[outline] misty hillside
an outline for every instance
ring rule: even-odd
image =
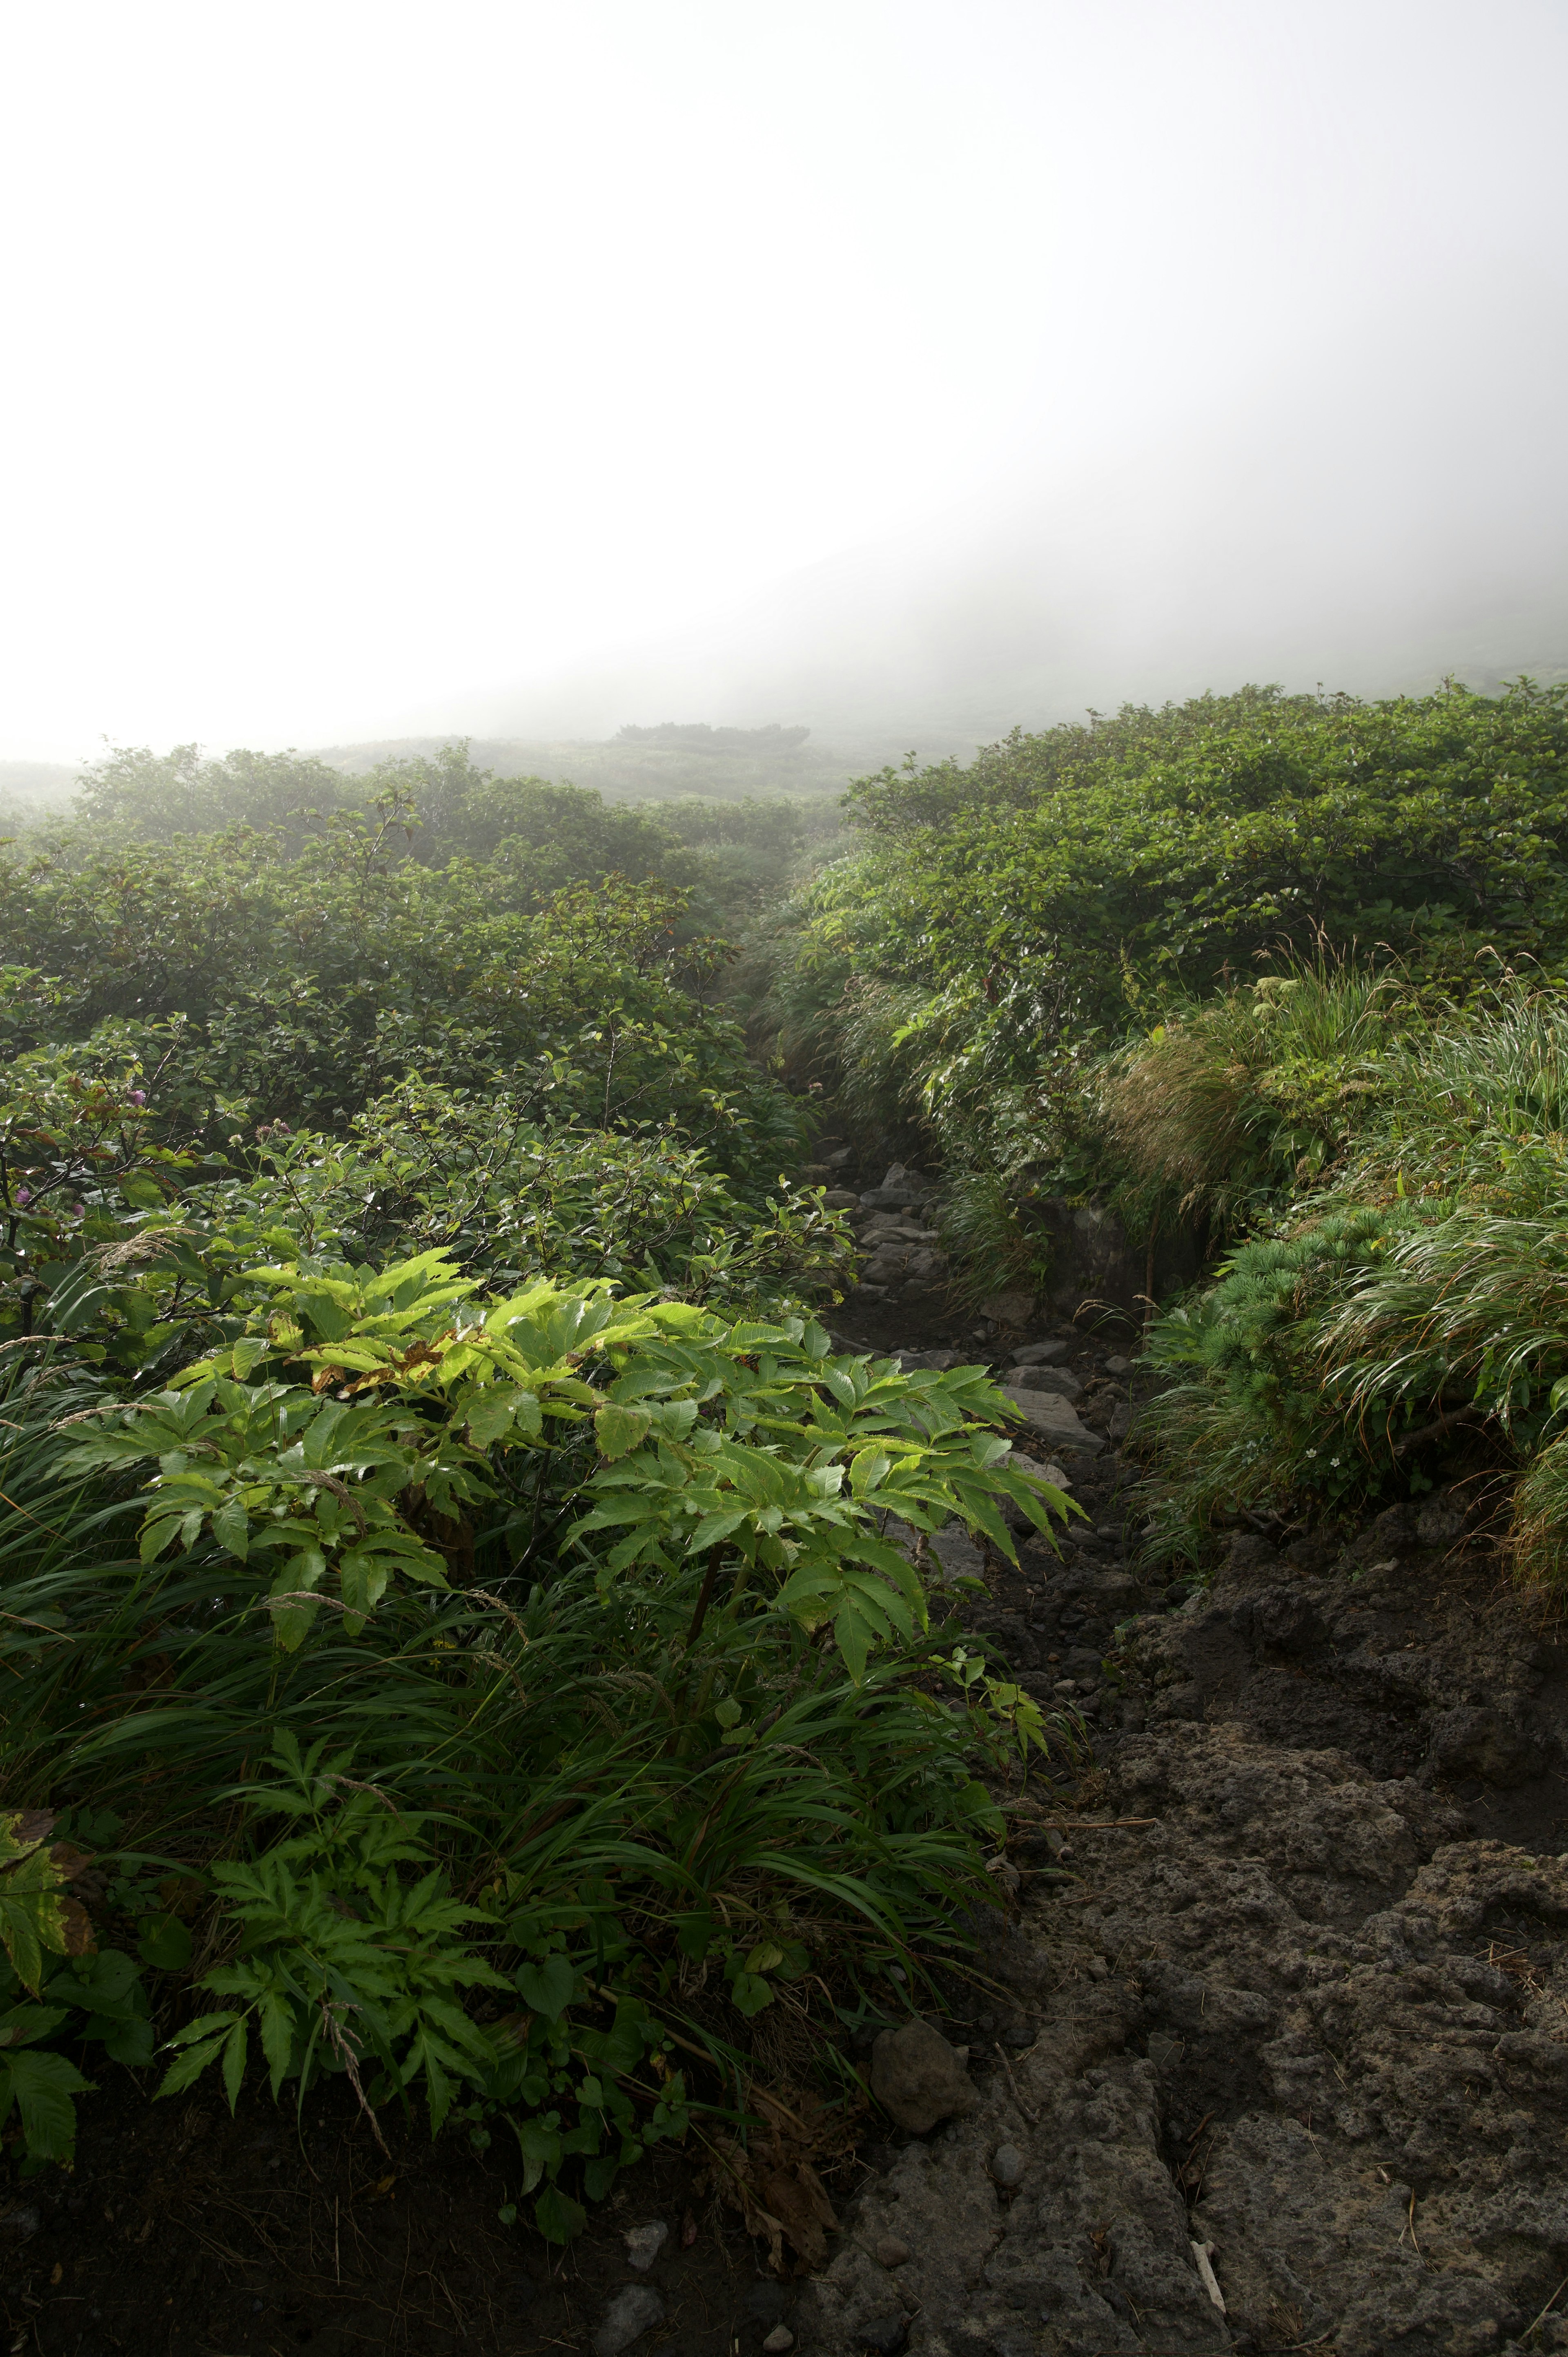
[[[678,798],[693,794],[728,799],[777,794],[812,795],[841,793],[853,779],[902,759],[912,747],[896,729],[883,727],[837,733],[832,744],[818,741],[805,726],[746,727],[668,722],[650,726],[628,724],[609,738],[472,737],[468,753],[473,763],[500,778],[532,777],[595,790],[609,801]],[[320,748],[315,758],[330,767],[358,776],[389,762],[434,758],[450,737],[413,736]],[[922,738],[919,749],[929,758],[972,751],[972,743],[942,737]]]
[[[46,812],[53,813],[68,802],[77,782],[78,771],[74,766],[21,759],[0,760],[0,813],[10,813],[25,815]]]

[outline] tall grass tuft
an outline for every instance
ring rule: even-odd
[[[1162,1211],[1173,1221],[1199,1216],[1217,1230],[1230,1229],[1297,1185],[1317,1178],[1337,1161],[1389,1084],[1384,1059],[1413,1011],[1394,984],[1342,963],[1304,966],[1170,1015],[1149,1038],[1112,1060],[1100,1084],[1095,1113],[1112,1156],[1123,1164],[1122,1195],[1141,1200],[1146,1219]]]

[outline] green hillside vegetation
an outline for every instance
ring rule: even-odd
[[[380,858],[434,868],[462,857],[484,863],[486,905],[538,906],[555,889],[610,873],[637,883],[656,875],[689,897],[685,930],[740,926],[777,899],[810,862],[843,840],[838,797],[698,797],[630,803],[607,801],[596,789],[482,769],[466,744],[452,742],[424,753],[386,759],[364,774],[346,772],[317,756],[242,750],[209,758],[192,744],[159,756],[147,748],[118,748],[83,772],[68,813],[24,813],[14,823],[28,864],[74,868],[127,845],[146,848],[239,829],[269,838],[251,850],[262,860],[309,854],[369,815],[380,832]]]
[[[976,1288],[1049,1284],[1049,1206],[1094,1200],[1114,1210],[1138,1244],[1185,1231],[1208,1261],[1208,1280],[1153,1320],[1147,1352],[1169,1382],[1143,1419],[1155,1543],[1203,1562],[1218,1532],[1251,1509],[1349,1508],[1463,1474],[1514,1484],[1514,1557],[1522,1576],[1559,1580],[1566,1569],[1568,1332],[1559,1297],[1568,1243],[1563,1117],[1568,1001],[1568,690],[1519,683],[1493,699],[1460,688],[1379,705],[1257,689],[1008,739],[965,766],[911,767],[862,781],[849,798],[862,848],[828,870],[768,929],[755,1017],[798,1077],[810,1072],[900,1147],[942,1166],[947,1234]]]
[[[730,956],[706,912],[752,908],[804,845],[787,809],[628,813],[584,791],[486,778],[457,750],[379,776],[351,808],[295,757],[117,754],[92,772],[76,821],[14,842],[0,870],[5,1077],[0,1095],[0,1469],[6,1806],[0,1813],[0,2116],[24,2169],[70,2158],[77,2103],[117,2062],[168,2095],[212,2070],[232,2103],[249,2082],[298,2104],[323,2076],[347,2080],[370,2114],[418,2100],[434,2130],[505,2145],[515,2207],[559,2243],[647,2146],[745,2088],[751,2025],[779,2006],[826,2034],[897,2014],[962,1934],[1004,1823],[980,1772],[1054,1740],[1036,1707],[958,1641],[951,1595],[906,1542],[957,1518],[1002,1546],[1069,1508],[1011,1458],[1001,1397],[980,1369],[910,1374],[838,1349],[823,1325],[851,1267],[843,1222],[788,1179],[810,1148],[807,1110],[752,1059],[722,996]]]
[[[1182,1238],[1199,1282],[1149,1310],[1142,1450],[1150,1554],[1201,1569],[1249,1514],[1350,1516],[1455,1480],[1489,1500],[1521,1578],[1568,1578],[1568,688],[1369,703],[1255,689],[1011,738],[974,759],[881,771],[833,803],[700,796],[633,805],[544,779],[499,777],[459,746],[399,755],[363,778],[297,755],[115,752],[90,772],[70,822],[19,834],[0,866],[6,1074],[0,1114],[0,1405],[6,1811],[0,1814],[0,2104],[27,2167],[64,2158],[99,2059],[303,2098],[324,2074],[357,2083],[371,2113],[417,2097],[436,2130],[516,2148],[525,2216],[563,2242],[647,2145],[744,2090],[757,2023],[791,2007],[823,2041],[898,2012],[964,1943],[1002,1828],[997,1781],[1071,1741],[961,1629],[924,1535],[955,1518],[1004,1551],[1072,1510],[1008,1450],[1006,1405],[983,1368],[913,1372],[835,1345],[830,1326],[855,1273],[845,1220],[797,1183],[824,1102],[864,1144],[930,1167],[961,1297],[1047,1287],[1061,1206],[1101,1205],[1141,1251]]]

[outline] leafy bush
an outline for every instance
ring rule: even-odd
[[[1002,1830],[975,1760],[1052,1748],[1037,1708],[955,1646],[889,1523],[921,1534],[956,1515],[1010,1550],[1002,1501],[1045,1527],[1067,1502],[1013,1463],[993,1426],[1004,1405],[977,1370],[917,1373],[837,1355],[806,1318],[735,1321],[687,1303],[539,1281],[499,1301],[430,1253],[384,1270],[309,1257],[220,1266],[223,1336],[161,1391],[108,1388],[58,1339],[12,1383],[0,1481],[25,1507],[5,1578],[10,1761],[18,1786],[125,1811],[129,1840],[209,1891],[238,1949],[203,1975],[208,2007],[177,2034],[171,2086],[213,2064],[237,2087],[257,2035],[274,2086],[354,2068],[371,2109],[413,2088],[479,2140],[515,2130],[540,2229],[561,2234],[650,2135],[676,2132],[689,2100],[669,2059],[671,2038],[719,2055],[813,1973],[864,2007],[891,1965],[919,1971],[963,1943],[954,1903],[983,1890],[983,1844]],[[234,1834],[235,1796],[295,1819],[283,1843]],[[157,1294],[167,1274],[151,1260],[114,1273]],[[139,1520],[141,1545],[125,1555],[105,1539]]]
[[[233,1794],[260,1813],[284,1813],[300,1828],[252,1863],[220,1860],[211,1868],[227,1920],[242,1928],[240,1956],[205,1974],[202,1990],[240,2003],[201,2012],[175,2033],[160,2094],[181,2093],[212,2062],[219,2062],[232,2109],[243,2081],[252,2025],[257,2031],[274,2099],[285,2079],[297,2080],[299,2104],[324,2070],[345,2072],[366,2109],[423,2079],[433,2132],[439,2131],[460,2084],[493,2076],[500,2059],[495,2044],[462,2008],[462,1989],[507,1986],[493,1965],[469,1950],[463,1936],[484,1914],[454,1900],[422,1836],[424,1819],[400,1812],[378,1793],[347,1787],[351,1753],[329,1755],[323,1738],[302,1758],[294,1732],[285,1728],[271,1760],[279,1781]],[[383,2075],[365,2090],[360,2065],[373,2059]],[[411,1864],[424,1870],[410,1884],[398,1869]]]
[[[150,2009],[135,1960],[117,1951],[96,1952],[86,1912],[68,1887],[81,1879],[91,1861],[71,1844],[50,1838],[56,1825],[52,1812],[34,1811],[0,1814],[0,2126],[16,2111],[24,2164],[28,2168],[70,2159],[76,2136],[75,2097],[94,2089],[59,2043],[98,2044],[117,2062],[146,2063],[154,2052]]]

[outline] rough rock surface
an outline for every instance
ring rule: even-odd
[[[964,2059],[940,2032],[923,2020],[916,2019],[879,2034],[873,2048],[870,2082],[876,2099],[898,2126],[917,2133],[925,2133],[943,2120],[973,2111],[978,2097],[964,2068]]]
[[[591,2347],[595,2357],[618,2357],[646,2332],[663,2320],[666,2304],[659,2294],[648,2286],[633,2285],[620,2291],[607,2305],[601,2324],[592,2337]]]
[[[1568,2346],[1568,1643],[1509,1587],[1468,1499],[1453,1494],[1391,1511],[1359,1532],[1245,1534],[1207,1592],[1151,1595],[1135,1570],[1115,1448],[1068,1467],[1089,1516],[1060,1556],[1026,1547],[1018,1577],[988,1559],[989,1598],[972,1616],[1042,1702],[1081,1711],[1096,1752],[1093,1768],[1067,1803],[1014,1799],[1016,1902],[985,1917],[981,1961],[992,1988],[949,2033],[968,2042],[981,2099],[969,2115],[876,2152],[834,2258],[802,2298],[796,2330],[811,2352],[902,2347],[938,2357],[1091,2357],[1091,2352],[1305,2350],[1328,2357],[1471,2357]],[[1128,1406],[1125,1358],[1083,1339],[1069,1361],[1085,1385],[1084,1418],[1112,1437]],[[1223,2312],[1206,2287],[1198,2254],[1208,2255]]]
[[[1000,1386],[1013,1399],[1026,1421],[1054,1448],[1090,1454],[1098,1453],[1105,1445],[1103,1437],[1082,1423],[1073,1404],[1057,1391],[1043,1389],[1031,1383],[1009,1380]]]

